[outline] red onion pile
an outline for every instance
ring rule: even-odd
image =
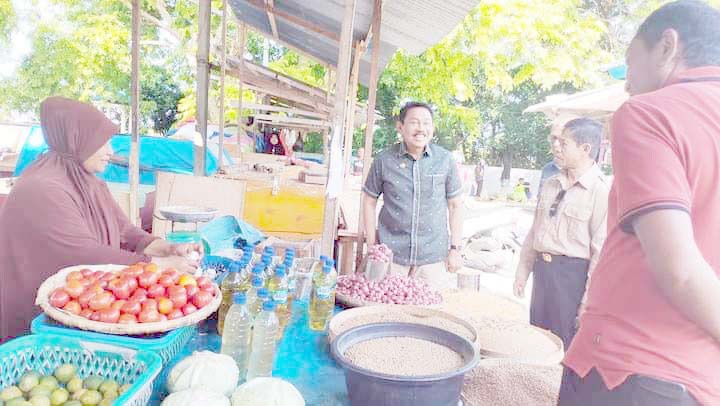
[[[440,293],[429,288],[426,282],[419,279],[394,275],[389,275],[385,278],[376,282],[367,280],[363,274],[341,275],[337,280],[337,292],[347,296],[369,302],[388,304],[413,305],[430,305],[439,304],[442,300]]]

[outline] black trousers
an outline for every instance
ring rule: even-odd
[[[576,331],[576,321],[578,310],[585,292],[589,261],[584,259],[553,255],[550,262],[545,261],[542,256],[538,256],[533,267],[533,285],[530,309],[530,320],[531,324],[550,331],[562,339],[565,349],[569,348]]]
[[[698,406],[699,404],[683,385],[650,377],[638,375],[632,375],[620,386],[611,390],[606,387],[597,371],[593,368],[585,378],[581,378],[570,369],[565,367],[558,406]]]

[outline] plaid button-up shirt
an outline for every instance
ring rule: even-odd
[[[364,192],[375,198],[383,197],[383,203],[378,222],[378,241],[387,245],[392,250],[395,263],[408,266],[431,264],[443,261],[447,258],[449,245],[448,220],[448,199],[458,196],[462,193],[462,185],[457,166],[450,152],[439,146],[430,143],[419,160],[415,160],[406,150],[404,143],[399,143],[378,154],[374,160],[363,188]]]

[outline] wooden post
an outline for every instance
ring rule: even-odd
[[[132,18],[131,41],[132,44],[131,55],[131,144],[129,158],[129,184],[130,190],[129,215],[131,223],[137,226],[139,222],[139,206],[138,202],[139,186],[139,125],[140,115],[139,111],[140,89],[140,84],[139,80],[140,72],[140,26],[141,22],[140,17],[140,0],[133,0],[132,5]]]
[[[354,134],[354,125],[357,100],[356,102],[359,76],[360,61],[364,50],[362,45],[355,46],[350,81],[350,87],[348,94],[345,128],[346,128],[343,160],[345,183],[347,183],[350,167],[350,159],[352,154],[352,150]]]
[[[221,29],[221,45],[220,88],[219,123],[218,170],[219,172],[223,171],[224,151],[224,143],[225,123],[224,119],[225,115],[225,87],[226,65],[227,25],[227,0],[223,0],[222,4],[223,8],[222,12]]]
[[[331,142],[330,154],[330,166],[332,170],[333,159],[342,159],[342,155],[336,156],[338,147],[342,145],[343,125],[346,111],[350,65],[350,59],[352,47],[356,0],[345,0],[345,11],[343,20],[339,45],[339,53],[336,80],[337,85],[335,95],[333,126],[334,135]],[[324,219],[321,252],[328,256],[333,256],[335,236],[337,232],[338,208],[338,198],[327,196],[324,208]],[[341,166],[343,162],[338,162]]]
[[[368,174],[372,161],[375,114],[376,102],[379,68],[380,44],[383,0],[375,0],[372,26],[371,63],[369,82],[367,109],[362,178],[362,184],[364,184]],[[361,263],[363,252],[363,247],[365,239],[364,230],[364,224],[363,203],[365,199],[365,194],[361,191],[361,203],[358,224],[357,264]]]
[[[242,163],[241,143],[241,132],[244,128],[244,122],[242,114],[243,104],[243,86],[242,75],[244,60],[246,30],[245,23],[241,21],[238,27],[237,39],[239,48],[238,53],[239,62],[240,64],[237,77],[238,79],[239,92],[238,99],[238,114],[237,133],[238,155],[238,164]]]
[[[205,160],[207,152],[207,144],[208,136],[207,132],[208,114],[209,72],[210,67],[209,62],[211,17],[211,0],[199,0],[198,25],[197,77],[196,118],[197,131],[201,134],[201,145],[194,144],[194,174],[197,176],[206,176],[206,164]]]

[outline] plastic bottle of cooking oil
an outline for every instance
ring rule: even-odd
[[[272,278],[269,283],[270,298],[276,303],[276,314],[280,323],[278,334],[278,339],[281,337],[288,322],[291,317],[292,311],[292,303],[291,298],[288,292],[288,284],[286,274],[286,269],[284,265],[278,265]]]
[[[320,255],[319,261],[315,261],[312,266],[313,275],[312,280],[313,278],[313,282],[317,277],[319,277],[322,272],[322,269],[325,265],[328,259],[328,257],[324,255]]]
[[[247,305],[250,312],[254,317],[258,312],[253,313],[253,309],[255,308],[258,297],[259,290],[263,288],[263,283],[262,279],[255,277],[257,278],[252,278],[251,286],[247,293]]]
[[[291,248],[286,251],[286,254],[283,265],[285,266],[288,285],[288,297],[291,302],[295,297],[296,287],[297,283],[296,276],[294,252]],[[291,306],[288,307],[292,308]]]
[[[254,302],[249,304],[251,314],[255,317],[261,312],[263,303],[270,299],[270,295],[268,291],[265,287],[260,287],[257,291],[256,298]]]
[[[271,376],[275,358],[276,348],[277,342],[276,338],[279,327],[279,321],[275,313],[275,303],[271,300],[267,300],[263,305],[262,311],[254,321],[253,328],[250,359],[248,364],[247,379],[249,381],[257,377],[267,377]]]
[[[221,304],[218,310],[218,319],[217,326],[218,332],[221,336],[223,332],[224,321],[227,313],[233,303],[233,295],[242,291],[243,277],[241,270],[242,266],[242,262],[233,262],[230,266],[227,274],[221,284],[222,299]]]
[[[337,274],[328,262],[323,267],[320,276],[314,281],[309,310],[309,326],[311,330],[320,331],[324,331],[327,327],[328,322],[332,315],[334,310],[335,300],[335,293]]]
[[[252,331],[253,318],[247,307],[246,300],[246,295],[242,293],[237,293],[232,296],[234,302],[227,313],[225,320],[224,330],[222,336],[221,353],[232,357],[235,361],[240,371],[240,377],[244,377],[246,373],[250,350]]]

